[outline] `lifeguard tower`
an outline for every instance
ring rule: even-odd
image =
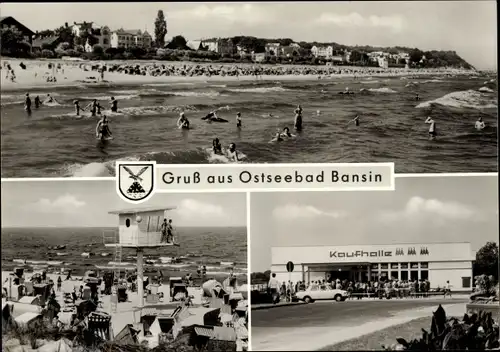
[[[139,299],[137,308],[142,309],[144,306],[144,272],[143,268],[144,260],[143,254],[145,249],[162,247],[179,246],[176,236],[176,232],[172,231],[172,238],[162,236],[162,226],[164,219],[168,219],[166,212],[176,209],[176,207],[154,207],[150,208],[142,208],[113,211],[108,213],[118,215],[119,226],[118,231],[114,230],[108,230],[103,233],[103,239],[105,247],[115,247],[115,262],[113,267],[115,274],[115,278],[120,276],[123,248],[135,248],[137,255],[137,287]]]

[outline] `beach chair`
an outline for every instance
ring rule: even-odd
[[[82,300],[89,300],[91,297],[91,289],[89,287],[85,287],[83,291]]]

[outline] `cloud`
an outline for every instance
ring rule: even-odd
[[[223,217],[228,216],[224,210],[221,206],[198,201],[199,200],[188,199],[184,199],[176,212],[184,218],[190,218],[191,220],[202,217],[205,218]]]
[[[326,217],[335,218],[335,219],[344,217],[347,215],[343,212],[329,211],[324,211],[313,206],[308,205],[304,206],[289,204],[284,206],[278,207],[273,210],[273,215],[278,218],[286,220],[291,220],[299,218],[306,218],[308,219],[318,217]]]
[[[46,198],[42,198],[27,207],[37,212],[50,213],[62,213],[66,214],[75,212],[86,205],[85,201],[78,200],[74,195],[66,194],[52,200]]]
[[[317,20],[317,22],[325,24],[334,24],[343,27],[378,27],[389,28],[397,31],[402,29],[404,25],[404,21],[402,17],[398,15],[384,16],[379,16],[373,15],[368,17],[364,17],[358,13],[354,12],[347,15],[343,15],[332,13],[323,13]]]
[[[169,16],[176,19],[189,20],[208,20],[212,23],[217,24],[218,21],[224,21],[224,23],[229,23],[255,24],[272,21],[273,19],[272,14],[268,11],[263,11],[263,7],[257,7],[251,4],[238,5],[230,4],[232,5],[226,4],[222,5],[200,5],[188,10],[183,10],[171,12]]]
[[[445,202],[435,199],[426,199],[416,196],[409,199],[403,211],[394,211],[382,212],[380,218],[383,221],[396,221],[402,219],[406,220],[423,217],[431,217],[438,221],[447,220],[461,220],[482,221],[484,217],[475,209],[466,205],[455,202]]]

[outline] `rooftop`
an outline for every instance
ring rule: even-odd
[[[178,207],[172,206],[165,206],[161,207],[160,206],[156,207],[148,207],[138,208],[128,209],[118,210],[107,212],[110,214],[120,215],[121,214],[136,214],[148,212],[163,211],[167,211],[176,209]]]

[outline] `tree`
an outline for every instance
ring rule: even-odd
[[[20,48],[19,49],[19,45],[24,39],[22,33],[16,29],[7,28],[9,29],[1,29],[0,31],[1,39],[0,37],[1,53],[7,53],[14,54],[18,52]]]
[[[419,63],[422,58],[424,54],[422,51],[416,48],[409,52],[410,62],[415,63]]]
[[[188,50],[187,43],[186,39],[182,36],[180,35],[176,35],[178,36],[173,37],[171,41],[167,46],[168,49]]]
[[[102,46],[98,45],[94,45],[92,49],[92,51],[94,54],[101,55],[104,53],[104,50]]]
[[[362,56],[360,52],[356,50],[351,51],[350,60],[352,62],[358,62],[362,60]]]
[[[493,277],[498,278],[499,253],[499,249],[497,243],[493,242],[487,242],[484,246],[479,249],[476,254],[475,268],[476,274],[480,275],[482,274],[495,276]]]
[[[98,38],[94,36],[90,33],[86,31],[81,33],[81,40],[82,40],[81,44],[76,44],[75,42],[75,45],[84,45],[88,43],[90,46],[94,46],[94,45],[99,43],[99,42]]]
[[[165,45],[165,37],[167,34],[167,23],[164,14],[162,10],[159,10],[154,25],[155,23],[155,36],[156,44],[158,48],[163,48]]]

